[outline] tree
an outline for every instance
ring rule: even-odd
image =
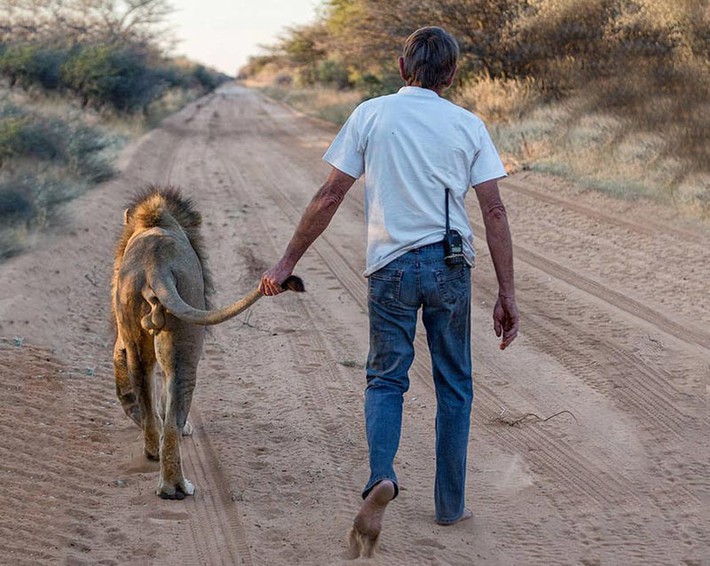
[[[164,26],[166,18],[173,10],[168,0],[0,0],[0,41],[18,41],[56,39],[60,36],[75,41],[127,41],[144,43],[163,43],[168,37]]]

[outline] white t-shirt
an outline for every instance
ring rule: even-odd
[[[445,188],[451,188],[449,202],[451,227],[462,235],[466,260],[472,265],[474,257],[473,235],[465,209],[464,200],[469,188],[486,181],[506,177],[504,167],[483,122],[472,113],[442,98],[432,90],[408,86],[400,89],[398,93],[365,101],[354,110],[322,158],[332,166],[357,179],[365,172],[365,212],[367,223],[367,251],[365,276],[368,276],[407,251],[443,240],[445,232]]]

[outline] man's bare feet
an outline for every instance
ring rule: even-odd
[[[349,558],[353,559],[361,557],[366,558],[372,557],[377,547],[379,537],[382,527],[382,521],[386,507],[395,495],[395,487],[393,482],[389,480],[383,480],[374,486],[367,496],[354,520],[353,525],[348,535]]]
[[[450,526],[472,518],[473,514],[471,510],[467,508],[465,508],[462,514],[459,518],[452,522],[441,522],[437,521],[437,524],[444,526]]]

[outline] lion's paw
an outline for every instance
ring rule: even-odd
[[[186,496],[194,495],[195,491],[194,485],[187,479],[184,478],[175,484],[172,484],[161,480],[156,491],[157,495],[164,499],[181,500]]]
[[[183,479],[180,486],[181,489],[185,495],[190,495],[190,496],[194,495],[195,491],[195,487],[194,486],[190,481],[185,478],[183,478]]]
[[[194,428],[189,421],[186,421],[184,427],[183,425],[182,434],[184,436],[190,436],[194,433]]]

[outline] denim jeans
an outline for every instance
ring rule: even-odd
[[[437,402],[436,425],[436,455],[435,500],[436,520],[440,523],[456,522],[464,512],[464,496],[470,417],[473,396],[470,345],[470,266],[464,265],[449,267],[444,263],[443,244],[432,244],[408,252],[369,276],[368,295],[370,330],[370,350],[367,362],[367,385],[365,393],[365,418],[370,461],[370,478],[362,494],[364,498],[378,482],[388,478],[395,484],[395,497],[399,490],[393,463],[399,445],[402,419],[403,396],[409,387],[408,372],[414,357],[414,342],[418,312],[421,307],[431,359]]]

